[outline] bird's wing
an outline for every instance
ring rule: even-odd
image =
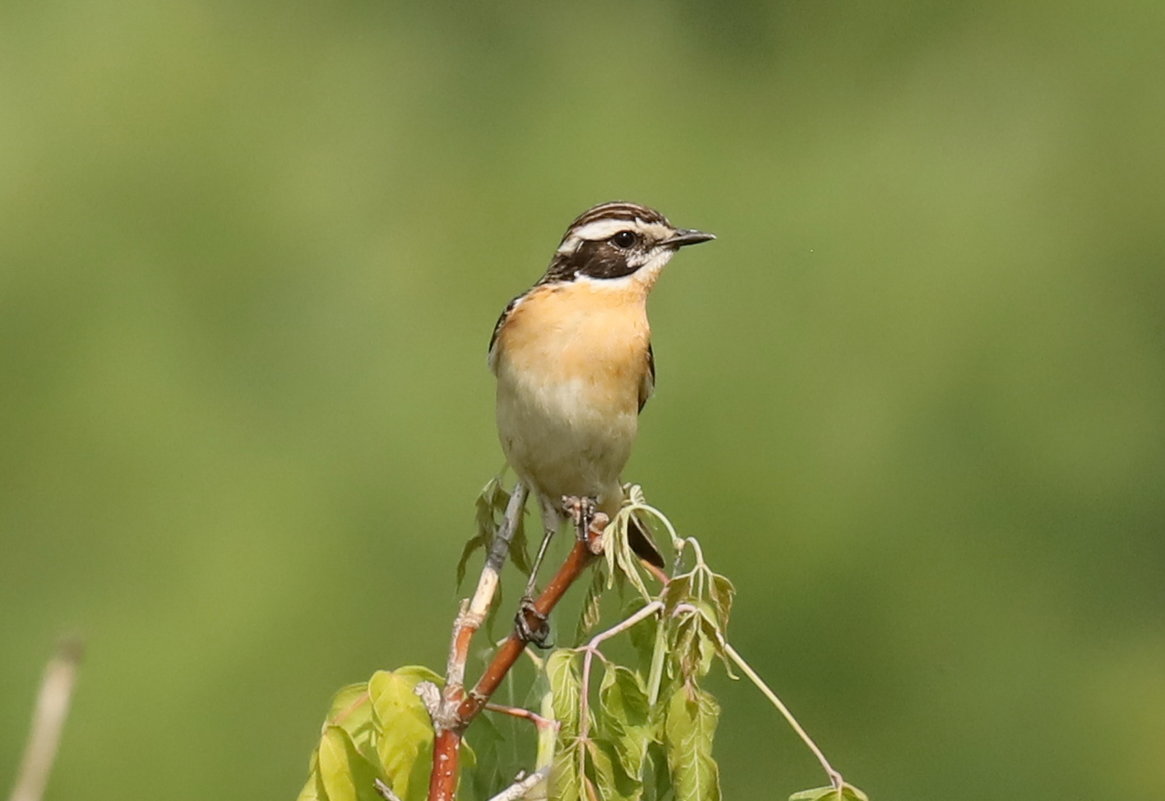
[[[653,350],[649,342],[646,355],[646,368],[641,379],[638,394],[638,409],[641,412],[647,401],[653,393],[655,385],[655,364]]]
[[[518,303],[522,296],[520,295],[511,300],[504,309],[498,319],[494,327],[489,344],[487,360],[487,363],[491,371],[496,371],[497,350],[499,334],[505,322]]]

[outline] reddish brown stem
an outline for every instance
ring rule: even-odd
[[[518,707],[511,707],[492,703],[488,703],[483,707],[488,711],[530,721],[537,729],[542,730],[551,727],[557,729],[558,725],[556,721],[545,718],[533,711]]]
[[[428,796],[428,801],[453,801],[456,792],[459,753],[462,736],[462,730],[446,729],[437,733],[434,742],[433,767],[431,772]]]
[[[454,801],[457,779],[460,746],[464,730],[482,709],[524,650],[526,643],[517,633],[512,633],[497,650],[491,662],[471,692],[461,700],[451,725],[438,731],[434,741],[433,767],[430,778],[428,801]],[[549,615],[568,589],[581,575],[595,557],[594,546],[598,533],[593,526],[586,543],[578,541],[559,570],[533,604],[533,608],[539,615]]]
[[[465,725],[476,716],[498,687],[525,647],[525,643],[516,633],[512,633],[499,648],[490,664],[471,692],[462,702],[458,710],[458,717]],[[574,547],[554,577],[533,604],[534,611],[542,615],[549,615],[568,589],[584,571],[595,556],[588,545],[580,541]]]

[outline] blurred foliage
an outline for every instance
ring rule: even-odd
[[[62,632],[84,635],[90,647],[48,798],[122,799],[130,787],[164,788],[168,798],[293,797],[323,708],[335,687],[394,664],[441,664],[455,603],[454,564],[474,525],[473,495],[499,464],[484,348],[500,307],[539,275],[567,221],[592,203],[619,197],[657,205],[677,223],[716,231],[720,240],[671,267],[651,301],[659,380],[627,478],[636,481],[738,586],[732,637],[871,798],[947,798],[1165,796],[1165,596],[1162,592],[1165,450],[1165,194],[1162,3],[840,3],[350,4],[10,0],[0,6],[0,485],[0,779],[13,774],[42,663]],[[718,757],[729,798],[814,783],[817,769],[739,684],[724,684]]]
[[[787,713],[726,639],[734,592],[731,582],[708,567],[696,539],[679,540],[665,516],[646,504],[640,487],[630,487],[630,501],[601,533],[602,562],[590,567],[605,589],[635,590],[622,615],[612,615],[600,631],[571,648],[557,648],[543,658],[532,648],[526,652],[536,669],[528,695],[539,699],[535,710],[503,705],[484,708],[495,685],[451,688],[427,668],[408,667],[375,673],[366,684],[348,685],[336,694],[309,763],[309,776],[298,801],[378,801],[382,798],[418,801],[455,792],[459,800],[482,801],[519,789],[524,796],[562,801],[669,801],[721,801],[721,784],[713,748],[721,707],[702,684],[718,655],[733,678],[732,665],[741,668],[787,719]],[[627,530],[637,511],[659,521],[671,534],[665,541],[676,548],[670,580],[651,591],[645,587],[646,570],[634,558]],[[790,801],[867,801],[865,794],[842,779],[806,737],[833,785],[793,794]],[[518,736],[506,737],[490,720],[503,711],[537,729],[537,748],[522,747]],[[514,653],[501,647],[486,676],[501,670],[513,684]],[[626,664],[607,656],[611,640],[621,635],[635,645]],[[458,733],[454,744],[435,735],[436,721]],[[478,502],[488,506],[500,492],[496,485],[486,485]],[[431,768],[433,777],[449,776],[449,786],[430,786]],[[477,712],[463,713],[464,703],[478,698]],[[576,544],[563,567],[574,563],[574,552],[592,543]],[[478,758],[469,743],[471,738],[488,755]],[[564,580],[561,568],[554,581],[580,579],[581,571]],[[449,665],[449,682],[461,671]],[[588,519],[579,531],[593,530]],[[528,777],[531,786],[514,784]]]

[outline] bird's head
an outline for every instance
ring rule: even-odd
[[[608,202],[591,208],[574,220],[568,228],[541,283],[552,283],[585,280],[599,283],[616,282],[633,282],[650,289],[662,269],[680,247],[715,239],[713,234],[691,229],[676,228],[659,212],[646,206],[625,202]]]

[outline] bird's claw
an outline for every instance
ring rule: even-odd
[[[550,635],[547,615],[537,609],[532,598],[524,595],[519,604],[519,608],[514,621],[516,635],[522,642],[532,644],[541,649],[551,648]]]
[[[562,500],[563,508],[575,529],[578,537],[581,541],[586,542],[593,522],[597,513],[596,499],[592,497],[564,496]]]

